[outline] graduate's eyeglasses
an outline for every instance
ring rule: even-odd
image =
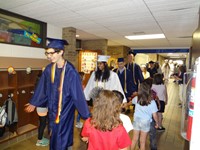
[[[48,56],[48,55],[51,56],[56,53],[58,52],[55,51],[53,52],[45,52],[45,55]]]

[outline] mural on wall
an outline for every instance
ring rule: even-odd
[[[38,47],[43,47],[45,44],[44,38],[46,38],[46,23],[45,23],[16,14],[0,9],[0,42],[3,43],[13,44],[29,46]]]

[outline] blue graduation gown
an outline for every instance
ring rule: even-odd
[[[126,69],[126,85],[127,91],[124,91],[125,94],[126,98],[131,97],[132,93],[138,90],[137,89],[137,88],[132,79],[132,75],[130,70],[128,69]],[[124,90],[125,88],[125,70],[122,70],[124,71],[120,73],[120,71],[117,71],[118,69],[113,70],[117,73],[120,80],[121,85],[123,89]]]
[[[132,75],[132,76],[133,81],[136,85],[138,91],[138,84],[142,82],[143,82],[144,78],[142,74],[142,73],[141,69],[139,65],[135,63],[130,63],[132,64],[126,64],[125,67],[131,71]]]
[[[58,109],[58,105],[59,95],[58,89],[60,84],[60,77],[62,70],[63,69],[57,68],[56,67],[54,83],[51,83],[51,70],[52,64],[49,64],[44,71],[37,86],[33,96],[30,101],[30,105],[31,104],[38,107],[38,106],[43,107],[48,106],[49,118],[49,127],[52,132],[50,142],[50,150],[66,150],[67,148],[68,147],[73,145],[73,130],[75,109],[76,107],[78,111],[84,119],[88,118],[90,113],[82,90],[82,85],[80,79],[80,77],[78,73],[70,62],[67,62],[65,73],[63,88],[62,101],[62,108],[60,116],[60,121],[57,125],[55,122],[56,117]]]
[[[150,69],[152,68],[149,68],[146,70],[150,73],[150,77],[153,78],[155,76],[153,75],[157,73],[157,69],[154,67],[155,68]]]

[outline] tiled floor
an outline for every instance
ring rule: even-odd
[[[178,86],[172,82],[168,82],[170,83],[167,85],[168,90],[169,100],[167,107],[166,105],[166,110],[164,114],[164,117],[163,124],[166,129],[166,131],[161,133],[157,133],[158,137],[158,150],[189,150],[188,146],[188,142],[187,142],[181,137],[180,132],[180,128],[181,110],[182,109],[178,107],[179,100],[178,102]],[[48,147],[39,147],[35,146],[35,145],[37,138],[36,136],[31,138],[14,145],[10,146],[4,150],[47,150],[50,148]],[[80,129],[74,128],[74,141],[73,150],[86,150],[86,144],[81,141],[80,138]],[[147,150],[149,150],[149,141],[147,141]],[[132,117],[132,115],[129,116]]]

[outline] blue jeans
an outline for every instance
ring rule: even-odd
[[[150,146],[151,150],[157,150],[157,144],[156,133],[155,122],[153,119],[150,125],[149,138],[150,136]]]
[[[80,119],[81,117],[79,112],[76,119],[76,123],[80,122]]]

